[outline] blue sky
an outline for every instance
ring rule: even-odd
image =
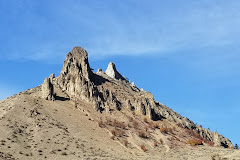
[[[112,61],[116,63],[118,70],[141,88],[152,92],[157,100],[165,104],[174,110],[206,128],[219,132],[234,142],[240,144],[239,131],[239,118],[240,110],[239,106],[240,92],[240,43],[239,39],[240,35],[240,2],[236,0],[180,0],[172,0],[168,1],[156,0],[72,0],[65,1],[56,0],[0,0],[0,14],[1,20],[0,31],[0,66],[1,70],[0,87],[0,100],[19,92],[39,85],[52,73],[59,74],[66,55],[74,46],[80,46],[88,50],[91,67],[96,70],[99,68],[106,69],[108,62]]]

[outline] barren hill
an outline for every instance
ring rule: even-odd
[[[118,72],[114,63],[109,63],[106,73],[100,69],[95,74],[92,70],[88,62],[88,53],[82,48],[78,47],[74,47],[72,51],[68,53],[60,74],[57,78],[54,74],[44,80],[43,84],[35,88],[25,91],[1,101],[0,102],[0,155],[1,159],[219,159],[223,158],[234,159],[240,159],[240,155],[239,151],[233,149],[231,141],[216,132],[212,132],[195,124],[187,118],[182,116],[161,103],[156,101],[151,93],[139,89],[134,83],[130,83],[127,79]]]

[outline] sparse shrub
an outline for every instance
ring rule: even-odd
[[[128,128],[132,128],[133,127],[131,123],[128,123],[127,127],[128,125]]]
[[[154,147],[157,147],[158,144],[155,140],[154,143]]]
[[[179,141],[181,140],[177,137],[174,138],[178,141]]]
[[[197,139],[199,139],[207,143],[208,140],[202,137],[201,135],[190,129],[185,129],[186,133],[190,135],[191,136],[193,136]]]
[[[101,119],[98,123],[99,127],[103,128],[107,127],[106,126],[102,120]]]
[[[61,154],[66,156],[68,154],[65,152],[61,152],[63,153]]]
[[[114,120],[113,125],[114,127],[119,128],[126,129],[126,124],[125,126],[124,122],[119,122],[121,121]]]
[[[147,133],[149,128],[148,127],[144,127],[144,129]]]
[[[139,125],[137,121],[133,121],[133,126],[135,129],[139,129],[138,128]]]
[[[212,160],[217,160],[221,159],[219,154],[215,154],[212,156]]]
[[[148,128],[153,129],[153,122],[151,121],[149,122],[145,122],[148,124]]]
[[[235,144],[234,149],[239,149],[239,148],[238,144]]]
[[[146,146],[143,144],[140,146],[143,151],[146,152],[147,150]]]
[[[115,136],[116,136],[117,132],[114,128],[112,131],[111,129],[111,133]]]
[[[112,119],[108,118],[106,118],[106,124],[112,126],[113,126],[113,122]]]
[[[177,126],[181,128],[183,128],[183,125],[181,123],[177,123]]]
[[[168,128],[160,128],[160,132],[164,133],[168,133]]]
[[[52,154],[56,154],[56,152],[57,151],[53,150],[49,153]]]
[[[160,144],[163,144],[163,140],[160,138],[159,140]]]
[[[109,137],[113,140],[115,140],[115,136],[113,136]]]
[[[168,128],[168,132],[173,134],[173,129],[172,128]]]
[[[188,139],[187,144],[193,145],[191,146],[199,145],[203,145],[202,140],[198,140],[192,139],[193,140],[189,140]]]
[[[153,128],[159,129],[160,128],[158,123],[154,123],[153,126]]]
[[[149,138],[150,134],[151,133],[141,130],[138,132],[139,137],[144,138]]]
[[[133,120],[133,117],[129,117],[129,122],[133,122],[134,118]]]
[[[110,132],[115,136],[120,137],[121,137],[125,135],[126,134],[124,130],[114,129]]]
[[[211,146],[214,146],[214,142],[210,141],[206,141],[207,144]]]
[[[187,134],[191,135],[189,136],[194,136],[194,133],[196,133],[192,130],[186,128],[185,130]]]
[[[128,146],[129,143],[128,143],[127,139],[124,139],[123,142],[125,146]]]
[[[143,120],[145,123],[148,123],[148,121],[146,117],[144,117]]]

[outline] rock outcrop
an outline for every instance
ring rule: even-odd
[[[52,82],[52,77],[48,78],[45,78],[44,83],[42,85],[42,97],[47,100],[55,100],[54,94],[54,90]]]
[[[100,68],[99,68],[96,73],[99,74],[104,74],[103,70]]]
[[[64,62],[63,67],[60,74],[57,78],[57,85],[59,85],[62,90],[68,94],[71,99],[79,99],[84,100],[90,102],[95,101],[91,98],[93,98],[96,90],[92,81],[93,78],[94,80],[94,74],[91,69],[88,62],[88,55],[87,51],[80,47],[74,47],[72,51],[67,54],[67,58]]]
[[[127,80],[118,72],[114,63],[110,62],[108,65],[107,70],[105,72],[109,77],[120,80]]]
[[[169,108],[162,104],[154,100],[154,98],[152,94],[143,90],[139,90],[134,83],[131,84],[118,72],[114,63],[109,63],[108,67],[105,73],[101,70],[98,70],[97,74],[93,73],[89,65],[88,59],[88,55],[87,51],[80,47],[74,47],[72,51],[68,53],[62,69],[60,74],[58,77],[50,76],[52,78],[46,78],[42,86],[43,98],[53,100],[54,92],[53,90],[54,86],[61,89],[65,93],[72,99],[76,100],[77,99],[82,100],[93,103],[97,111],[111,113],[115,111],[126,110],[135,112],[138,114],[146,115],[153,120],[169,119],[167,120],[180,124],[185,128],[191,129],[202,136],[202,137],[212,141],[217,145],[228,147],[232,147],[231,142],[218,133],[214,133],[199,126],[195,124],[190,120],[173,111]]]
[[[140,92],[140,89],[136,86],[134,82],[133,81],[130,85],[134,91],[139,92]]]

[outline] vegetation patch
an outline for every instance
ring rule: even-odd
[[[146,152],[147,150],[146,146],[143,144],[140,146],[143,151]]]
[[[203,144],[202,140],[198,140],[192,139],[193,140],[189,140],[188,139],[187,144],[193,145],[191,146],[199,145],[203,145]]]

